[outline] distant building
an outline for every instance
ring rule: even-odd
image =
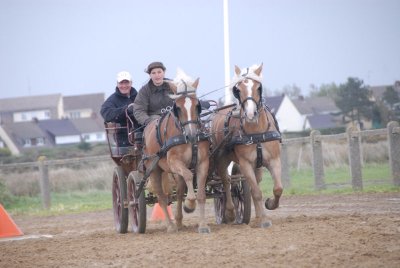
[[[51,95],[35,96],[14,98],[0,99],[0,124],[4,124],[16,122],[27,122],[31,121],[35,118],[39,120],[56,119],[60,119],[63,113],[63,105],[62,98],[61,94],[53,94]]]
[[[6,147],[10,150],[12,154],[17,155],[27,148],[32,148],[51,147],[59,145],[72,144],[80,143],[81,141],[92,142],[106,142],[103,122],[100,115],[100,108],[104,100],[104,93],[98,93],[96,94],[90,94],[74,96],[63,96],[59,94],[13,98],[5,99],[0,99],[0,148]]]
[[[72,123],[79,132],[83,141],[91,143],[101,142],[105,142],[106,141],[106,137],[105,133],[103,120],[99,118],[79,118],[77,119],[71,119]]]
[[[397,81],[393,84],[395,85],[388,85],[374,86],[370,86],[369,89],[371,91],[372,95],[372,101],[382,101],[383,99],[384,93],[389,87],[393,87],[393,88],[400,96],[400,81]]]
[[[79,118],[100,117],[100,112],[101,104],[105,101],[105,97],[104,93],[97,93],[95,94],[90,94],[71,96],[67,96],[63,97],[64,110],[63,115],[64,118],[69,118],[74,119]]]
[[[286,95],[278,96],[267,97],[265,100],[266,104],[271,108],[272,112],[274,112],[280,128],[281,132],[295,132],[313,129],[321,129],[337,127],[340,123],[340,119],[336,116],[340,111],[336,106],[333,100],[328,97],[323,97],[301,98],[293,100]]]
[[[290,98],[285,94],[281,96],[274,96],[266,97],[265,101],[267,105],[275,115],[279,125],[281,133],[282,132],[303,131],[303,120],[302,116],[297,109]]]
[[[314,129],[322,129],[333,128],[337,127],[341,125],[341,119],[336,115],[340,114],[340,109],[336,105],[333,99],[329,97],[309,97],[307,98],[301,97],[292,101],[302,116],[303,122],[303,130]]]

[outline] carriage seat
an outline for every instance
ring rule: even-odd
[[[118,123],[108,122],[106,123],[105,124],[105,128],[108,142],[110,150],[110,152],[113,157],[117,157],[125,155],[131,153],[133,153],[134,148],[137,148],[129,141],[128,136],[128,129],[126,126],[122,126]]]

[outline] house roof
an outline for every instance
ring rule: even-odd
[[[267,105],[271,110],[272,112],[276,113],[278,110],[284,98],[284,95],[280,95],[282,96],[270,96],[265,98],[265,101]]]
[[[313,114],[315,115],[310,115],[306,117],[312,129],[321,129],[332,128],[337,126],[334,116],[333,116],[329,114]]]
[[[100,109],[101,106],[105,99],[105,94],[103,93],[96,93],[92,94],[87,94],[71,96],[64,96],[63,99],[64,110],[76,110],[86,108],[91,108],[93,112],[99,113]]]
[[[12,141],[15,146],[23,150],[25,141],[27,139],[31,140],[32,139],[43,138],[45,146],[49,146],[54,145],[54,142],[50,136],[43,130],[39,127],[37,123],[33,121],[27,122],[21,122],[6,124],[1,125],[5,131]]]
[[[37,110],[45,108],[57,107],[58,103],[61,98],[61,94],[53,94],[49,95],[33,96],[26,97],[8,98],[4,99],[0,99],[0,112],[18,111]]]
[[[80,133],[69,119],[65,119],[59,120],[52,119],[50,120],[42,120],[38,122],[39,127],[43,130],[48,132],[55,136],[63,136],[76,135],[80,135]]]
[[[34,138],[45,137],[47,136],[43,131],[35,122],[30,121],[28,122],[20,122],[8,124],[4,124],[3,126],[6,130],[10,136],[12,136],[15,138],[19,138],[23,139],[28,138]]]
[[[371,86],[370,85],[369,90],[371,90],[372,94],[376,101],[377,100],[382,100],[384,92],[385,92],[388,87],[394,87],[392,88],[400,94],[400,85],[398,84],[397,80],[394,86],[392,85],[373,86]]]
[[[323,114],[340,111],[339,110],[335,104],[333,99],[332,99],[328,97],[313,97],[309,98],[303,98],[291,100],[301,114],[305,115],[318,114]]]
[[[104,125],[102,120],[98,118],[78,118],[76,119],[70,119],[70,120],[77,130],[81,133],[85,133],[102,132],[104,131]]]

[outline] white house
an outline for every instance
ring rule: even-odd
[[[334,100],[328,97],[312,97],[308,98],[300,97],[300,98],[292,100],[293,103],[301,115],[303,124],[302,128],[305,130],[310,129],[321,129],[332,128],[337,127],[340,123],[340,119],[334,114],[339,114],[340,112],[339,108],[335,105]]]
[[[280,96],[266,97],[266,104],[271,108],[272,112],[274,112],[280,128],[280,131],[283,132],[302,131],[304,123],[304,117],[300,113],[289,97],[285,95]]]
[[[26,97],[10,98],[4,99],[0,99],[0,123],[25,122],[31,121],[34,119],[42,120],[53,119],[59,119],[63,113],[63,105],[62,98],[61,94],[52,94],[50,95],[32,96]]]
[[[95,118],[81,118],[77,119],[71,119],[72,124],[74,125],[77,130],[81,133],[81,138],[85,141],[91,143],[101,142],[105,142],[106,140],[105,132],[103,123],[101,119]]]

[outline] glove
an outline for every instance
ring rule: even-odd
[[[200,100],[200,103],[203,110],[206,110],[210,108],[210,103],[207,101]]]
[[[133,106],[132,104],[129,104],[126,109],[127,111],[127,113],[129,116],[133,116],[134,113]]]

